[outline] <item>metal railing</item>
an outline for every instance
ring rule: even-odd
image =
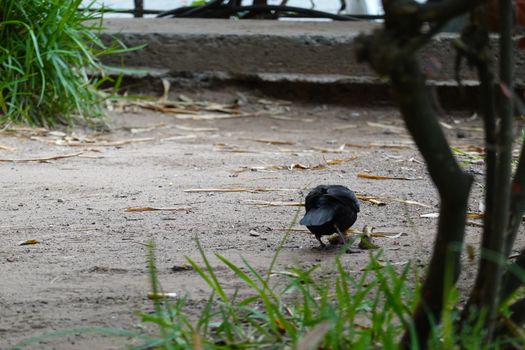
[[[292,6],[287,5],[288,0],[282,0],[279,5],[268,5],[268,0],[253,0],[251,5],[243,5],[243,0],[211,0],[206,3],[201,5],[183,6],[170,10],[165,11],[161,10],[152,10],[144,8],[144,0],[134,0],[134,9],[90,9],[93,11],[101,11],[113,13],[122,13],[131,14],[135,17],[142,17],[149,14],[159,17],[198,18],[229,18],[234,16],[240,19],[277,19],[282,17],[293,18],[322,18],[343,21],[368,20],[380,19],[384,17],[380,15],[353,15],[341,14],[346,8],[346,0],[340,0],[340,7],[337,14],[323,11],[316,10],[313,8],[315,4],[313,0],[310,1],[312,8],[308,8]]]

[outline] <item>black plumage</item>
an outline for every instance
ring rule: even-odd
[[[306,197],[305,204],[306,213],[299,223],[305,225],[315,236],[323,248],[325,245],[321,240],[321,236],[326,235],[330,235],[336,232],[338,233],[343,243],[346,243],[344,233],[353,225],[357,218],[357,214],[360,210],[358,201],[354,193],[346,187],[341,185],[319,185],[310,191]]]

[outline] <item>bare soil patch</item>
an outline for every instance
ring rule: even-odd
[[[66,135],[32,130],[3,131],[0,135],[1,208],[0,213],[0,348],[7,348],[27,337],[72,326],[95,326],[137,329],[138,321],[132,311],[151,311],[146,260],[146,243],[156,241],[159,275],[164,291],[188,295],[189,307],[198,309],[208,297],[209,289],[194,271],[178,268],[186,263],[185,255],[199,260],[195,242],[197,236],[208,254],[219,253],[234,261],[244,256],[258,269],[265,270],[286,230],[298,211],[302,216],[304,209],[284,202],[301,202],[308,190],[318,184],[343,184],[354,190],[358,195],[376,197],[384,206],[361,200],[361,212],[354,227],[373,226],[376,230],[406,234],[396,238],[376,238],[375,242],[384,250],[383,260],[401,264],[411,260],[423,265],[430,256],[437,219],[419,215],[438,212],[438,198],[420,155],[407,134],[396,110],[288,103],[276,100],[262,100],[247,93],[248,97],[241,109],[250,116],[207,120],[178,119],[171,115],[141,109],[111,112],[112,132],[95,134],[87,129],[65,130]],[[463,165],[476,175],[470,207],[470,212],[479,212],[484,170],[482,162],[475,159],[476,147],[482,146],[481,121],[459,114],[443,121],[451,128],[443,128],[454,146],[475,156],[460,155]],[[320,250],[314,237],[296,224],[278,260],[279,267],[321,265],[320,270],[330,275],[338,249]],[[76,335],[44,342],[33,348],[76,349],[122,349],[130,340],[88,335]],[[344,266],[356,273],[369,262],[368,252],[343,255]],[[230,103],[239,96],[234,93],[208,92],[189,96],[194,99]],[[247,290],[214,260],[220,275],[231,289]],[[478,244],[481,228],[468,226],[467,243]],[[471,277],[476,263],[465,257],[464,281]],[[239,192],[204,191],[184,192],[191,189],[245,189]],[[403,179],[373,179],[357,176],[362,173]],[[153,211],[126,211],[129,207],[165,209]],[[33,245],[18,245],[31,238],[41,242]],[[69,157],[43,161],[37,159],[65,155]],[[72,133],[78,136],[80,145],[73,145]]]

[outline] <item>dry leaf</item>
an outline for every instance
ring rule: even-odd
[[[321,170],[326,168],[325,166],[321,164],[313,165],[313,166],[301,164],[302,163],[294,163],[287,167],[283,166],[271,166],[272,169],[277,170],[296,170],[294,169],[301,170]]]
[[[168,101],[169,90],[170,90],[171,85],[170,81],[164,78],[162,78],[161,81],[162,81],[163,89],[163,93],[161,97],[159,98],[159,102],[164,102]]]
[[[47,134],[47,135],[55,137],[59,137],[61,138],[66,136],[66,133],[59,131],[49,131]]]
[[[389,232],[373,232],[369,235],[372,237],[385,238],[394,239],[399,238],[403,236],[408,236],[408,234],[404,232],[395,233]]]
[[[171,271],[173,272],[188,271],[193,270],[193,267],[189,264],[184,264],[180,265],[173,265],[175,266],[171,267]]]
[[[342,144],[339,148],[335,149],[334,148],[316,147],[312,147],[312,149],[319,151],[323,153],[339,153],[348,152],[345,148],[346,144]]]
[[[376,175],[365,173],[359,173],[358,172],[357,177],[361,178],[379,180],[419,180],[422,178],[410,178],[406,177],[386,176]]]
[[[472,213],[467,213],[466,215],[467,219],[481,219],[485,216],[484,215],[483,213],[476,213],[470,212]]]
[[[321,164],[317,164],[319,165],[312,166],[308,169],[313,170],[321,170],[326,169],[326,166],[325,166]]]
[[[281,201],[272,201],[252,200],[246,200],[242,202],[244,202],[248,204],[259,206],[304,206],[304,202]]]
[[[264,116],[269,118],[278,120],[291,121],[303,123],[309,123],[315,121],[315,118],[300,118],[290,117],[282,115],[277,112],[266,115]]]
[[[22,246],[25,245],[33,245],[41,243],[39,240],[34,239],[30,239],[30,240],[23,241],[18,243],[18,245]]]
[[[165,126],[165,124],[161,123],[161,124],[148,127],[140,128],[133,128],[129,129],[130,133],[134,134],[148,132]]]
[[[412,157],[408,159],[408,162],[412,162],[420,164],[424,164],[425,163],[413,157]]]
[[[286,227],[275,227],[271,229],[273,230],[271,231],[277,231],[281,232],[284,231],[297,232],[306,233],[310,233],[309,229],[297,227],[292,228]]]
[[[289,170],[299,169],[303,170],[311,168],[310,167],[299,163],[295,163],[290,165]]]
[[[267,112],[256,112],[252,113],[228,114],[195,114],[191,115],[187,114],[176,114],[173,116],[177,119],[186,120],[218,120],[236,118],[255,117],[264,115],[269,113]]]
[[[281,170],[291,170],[289,171],[298,170],[321,170],[327,167],[321,164],[310,166],[298,163],[294,163],[289,166],[279,165],[262,166],[242,167],[239,169],[234,171],[234,173],[239,173],[249,171],[264,171],[271,172]]]
[[[392,198],[391,200],[401,203],[407,204],[420,206],[422,207],[431,208],[431,206],[429,205],[424,204],[416,201],[410,200],[404,200]]]
[[[418,202],[410,200],[404,200],[393,198],[381,198],[374,196],[360,195],[356,195],[356,197],[360,200],[368,202],[377,205],[381,206],[386,205],[385,201],[391,200],[396,202],[403,203],[411,205],[415,205],[424,207],[431,208],[431,206]]]
[[[360,195],[356,195],[357,199],[374,204],[379,206],[383,206],[387,204],[379,199],[379,198],[371,196]]]
[[[194,110],[187,108],[183,106],[177,107],[173,107],[166,103],[168,102],[162,102],[140,101],[130,101],[126,106],[136,106],[145,109],[147,109],[167,114],[197,114],[198,112]]]
[[[345,143],[346,148],[347,147],[362,148],[369,148],[369,146],[360,144],[349,143]]]
[[[52,160],[57,160],[61,159],[68,158],[76,157],[84,153],[82,152],[75,152],[77,153],[67,154],[63,155],[51,156],[36,158],[15,159],[13,158],[0,158],[0,162],[30,162],[34,161],[39,162],[44,162]]]
[[[81,154],[83,155],[79,155],[78,158],[89,159],[100,159],[105,158],[104,156],[100,155],[89,155]]]
[[[277,327],[280,334],[285,334],[286,332],[286,330],[283,324],[282,323],[279,319],[275,319],[274,321]]]
[[[413,148],[414,144],[413,142],[409,142],[405,143],[372,143],[368,146],[372,147],[385,148],[402,149],[409,148]]]
[[[385,238],[389,238],[393,239],[398,238],[404,236],[408,236],[408,234],[404,232],[393,232],[377,231],[376,232],[374,228],[372,228],[370,233],[370,230],[368,230],[368,234],[372,237]],[[360,235],[365,233],[366,232],[355,229],[350,228],[344,233],[345,237],[349,237],[353,235]],[[333,236],[334,238],[338,238],[338,234],[334,234]]]
[[[159,292],[155,293],[151,292],[148,292],[147,297],[148,299],[153,300],[172,299],[178,298],[177,297],[177,293],[171,292],[173,293],[167,293]]]
[[[190,104],[194,104],[194,101],[190,98],[182,94],[181,94],[177,97],[182,101]]]
[[[457,129],[468,131],[475,132],[483,132],[484,130],[483,128],[479,127],[470,127],[460,126],[462,127],[457,127]]]
[[[358,157],[356,156],[351,156],[353,157],[339,158],[338,158],[326,161],[327,164],[330,165],[337,165],[348,162],[354,160],[358,159]]]
[[[263,166],[257,166],[251,167],[243,166],[233,171],[234,174],[238,174],[244,172],[251,171],[255,172],[260,171],[266,171],[271,172],[273,171],[269,170],[269,167]]]
[[[295,142],[283,140],[265,139],[245,138],[241,138],[241,140],[246,140],[253,141],[261,143],[276,145],[293,145],[296,143]]]
[[[238,146],[234,145],[230,145],[222,143],[218,143],[214,145],[214,151],[222,152],[243,153],[260,153],[259,151],[241,148]]]
[[[278,188],[204,188],[200,189],[188,189],[183,191],[188,193],[211,192],[248,192],[252,193],[261,192],[284,191],[297,191],[296,189]]]
[[[167,137],[160,139],[160,141],[176,141],[183,140],[194,139],[198,137],[198,136],[194,134],[191,134],[187,135],[179,135],[175,136]]]
[[[237,108],[239,107],[236,105],[229,106],[227,107],[223,105],[217,104],[210,104],[204,108],[204,110],[209,111],[219,112],[227,114],[238,115],[241,113]]]
[[[386,143],[371,143],[367,145],[350,143],[346,143],[345,146],[349,147],[358,148],[370,148],[374,147],[379,148],[383,148],[404,149],[409,149],[414,148],[414,144],[411,140],[406,142]]]
[[[95,140],[85,143],[84,142],[78,143],[67,143],[68,146],[74,146],[79,147],[77,146],[85,147],[83,146],[98,147],[108,147],[119,146],[127,144],[136,143],[146,142],[155,140],[155,138],[136,138],[134,139],[128,139],[112,141],[104,141],[100,142],[94,141]]]
[[[127,212],[138,212],[157,211],[190,211],[193,209],[190,207],[165,208],[145,207],[130,207],[125,210]]]
[[[180,125],[175,125],[174,127],[180,130],[196,132],[215,132],[220,130],[219,128],[215,128],[197,127],[192,127]]]
[[[479,219],[483,218],[483,213],[467,213],[466,216],[467,219]],[[420,215],[420,217],[425,218],[437,218],[439,217],[439,213],[431,213],[427,214],[424,214]]]
[[[389,129],[393,131],[404,132],[406,131],[405,128],[396,126],[378,123],[372,122],[367,122],[367,125],[373,127],[385,129]]]
[[[14,126],[16,127],[11,127],[3,129],[0,130],[0,132],[8,134],[15,134],[16,136],[23,137],[27,137],[30,135],[42,135],[47,134],[48,130],[44,128],[40,128],[24,127]]]
[[[439,217],[439,213],[429,213],[427,214],[421,214],[420,217],[423,218],[437,218]]]
[[[11,147],[4,145],[0,145],[0,150],[2,150],[11,151],[11,152],[16,150],[16,148]]]
[[[439,123],[445,128],[450,130],[453,129],[454,129],[454,127],[444,122],[440,121]]]
[[[469,226],[480,227],[484,227],[483,223],[481,223],[473,221],[468,220],[464,223],[467,223],[465,224]]]

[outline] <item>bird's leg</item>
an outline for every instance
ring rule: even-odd
[[[345,237],[344,233],[342,233],[336,224],[334,224],[334,228],[335,228],[339,236],[342,241],[343,245],[346,245],[347,243],[346,237]],[[359,253],[360,251],[354,249],[348,248],[346,249],[346,253],[351,254],[355,253]]]
[[[341,232],[339,228],[336,224],[333,224],[333,225],[337,232],[340,238],[343,245],[345,245],[347,243],[346,238],[344,234],[344,233]]]

